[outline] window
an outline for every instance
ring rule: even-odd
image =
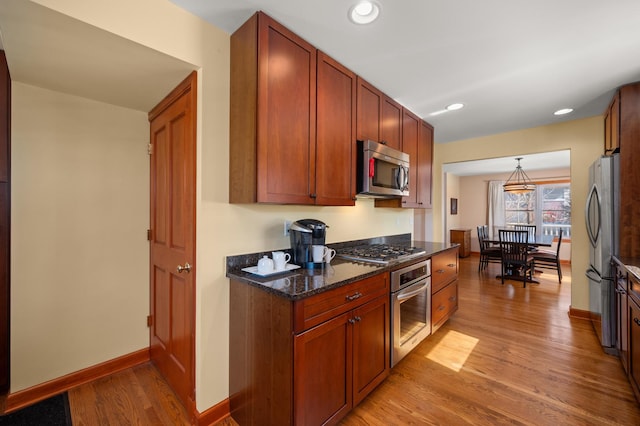
[[[559,230],[563,229],[564,236],[570,236],[571,224],[571,205],[570,182],[548,184],[538,184],[535,191],[522,194],[504,193],[505,201],[505,218],[507,226],[522,224],[536,225],[546,235],[557,235]]]

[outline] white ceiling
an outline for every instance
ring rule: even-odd
[[[368,26],[356,26],[347,19],[348,8],[359,0],[170,0],[176,4],[200,16],[230,34],[258,10],[262,10],[320,49],[327,53],[435,126],[435,141],[440,143],[499,133],[602,114],[616,87],[640,79],[640,0],[603,1],[599,0],[376,0],[381,7],[380,19]],[[436,116],[428,115],[455,101],[466,104],[465,109]],[[574,113],[561,117],[554,116],[552,112],[565,107],[575,108]]]

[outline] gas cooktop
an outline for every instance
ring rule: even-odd
[[[385,265],[393,261],[402,261],[425,254],[425,250],[417,247],[412,247],[407,245],[387,244],[372,244],[347,247],[338,250],[337,256],[344,259],[361,262],[383,264]]]

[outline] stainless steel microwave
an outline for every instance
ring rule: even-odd
[[[357,141],[357,192],[359,197],[373,197],[385,198],[409,195],[409,170],[410,162],[409,155],[380,143],[369,140],[364,141]]]

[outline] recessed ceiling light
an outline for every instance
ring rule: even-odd
[[[448,105],[446,108],[446,110],[451,111],[462,109],[464,106],[464,104],[460,103],[455,103]]]
[[[371,1],[364,0],[358,3],[350,8],[349,13],[349,17],[351,21],[357,24],[368,24],[374,21],[378,17],[380,10],[379,5]]]
[[[564,115],[572,112],[574,110],[571,108],[563,108],[565,109],[561,109],[554,112],[554,115]]]

